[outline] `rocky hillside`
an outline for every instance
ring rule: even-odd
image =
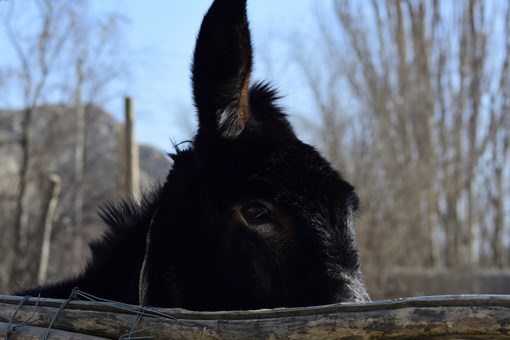
[[[36,108],[34,115],[31,149],[31,159],[26,204],[28,208],[28,232],[27,249],[32,249],[35,257],[40,246],[42,237],[42,222],[47,204],[49,192],[49,178],[53,173],[61,177],[62,187],[54,223],[54,236],[52,246],[50,274],[56,275],[64,268],[69,268],[73,271],[80,270],[87,255],[86,241],[97,237],[104,227],[97,215],[98,207],[105,202],[115,200],[125,195],[122,185],[123,172],[122,165],[122,125],[101,108],[90,106],[85,109],[86,118],[85,149],[83,168],[83,178],[81,183],[75,175],[76,116],[74,109],[63,106],[53,105]],[[21,123],[22,111],[0,110],[0,188],[0,252],[11,245],[5,244],[3,234],[13,224],[16,193],[18,192],[19,179],[18,174],[21,157],[19,142],[21,135]],[[146,145],[141,145],[139,151],[142,185],[151,185],[164,179],[171,165],[167,156],[156,148]],[[37,261],[26,260],[27,281],[33,280],[38,265]],[[76,209],[76,199],[82,185],[83,209]],[[6,290],[1,281],[2,261],[0,258],[0,290]]]

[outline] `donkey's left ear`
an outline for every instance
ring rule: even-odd
[[[223,138],[234,139],[240,135],[250,121],[250,108],[249,99],[250,77],[252,69],[252,51],[251,40],[246,8],[246,0],[215,0],[203,20],[195,47],[192,69],[193,95],[199,118],[199,134],[207,131]]]

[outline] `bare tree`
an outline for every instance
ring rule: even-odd
[[[60,102],[76,109],[76,130],[67,132],[75,135],[74,180],[76,189],[72,190],[74,206],[73,216],[78,225],[82,222],[83,208],[83,184],[85,171],[86,147],[86,124],[87,112],[107,94],[112,81],[117,78],[123,65],[114,60],[120,53],[118,46],[119,22],[123,21],[120,16],[107,14],[103,17],[94,17],[91,13],[88,1],[35,0],[28,2],[8,2],[9,8],[3,20],[6,35],[19,63],[13,67],[17,78],[9,80],[11,85],[20,84],[20,105],[24,107],[19,142],[21,155],[14,221],[5,228],[3,241],[7,245],[2,267],[9,268],[2,280],[11,286],[32,272],[30,263],[37,263],[29,259],[38,256],[38,250],[34,249],[33,254],[28,254],[29,237],[38,235],[42,237],[42,217],[34,220],[30,217],[34,210],[45,210],[28,200],[30,188],[39,180],[44,181],[50,173],[42,174],[40,169],[52,167],[42,154],[45,147],[33,144],[34,118],[47,101]],[[31,18],[30,26],[20,25],[26,21],[20,20],[27,12]]]
[[[315,98],[322,122],[318,135],[325,151],[361,190],[364,206],[360,237],[368,271],[381,279],[385,270],[391,266],[466,267],[507,265],[509,249],[505,247],[503,234],[509,227],[505,217],[508,205],[510,165],[508,155],[510,128],[509,108],[510,4],[506,2],[469,0],[453,5],[438,1],[400,0],[390,1],[374,0],[366,4],[347,0],[332,1],[333,16],[319,12],[322,47],[324,62],[318,65],[309,61],[307,55],[296,54],[296,60],[301,67]],[[335,27],[324,23],[332,20]]]
[[[14,247],[6,254],[7,266],[13,270],[8,281],[13,282],[25,265],[14,266],[14,259],[19,259],[19,255],[27,243],[27,229],[26,194],[31,164],[30,156],[32,123],[34,112],[40,103],[48,84],[48,80],[52,73],[56,62],[65,44],[69,41],[70,21],[65,22],[61,27],[56,25],[57,20],[66,16],[67,12],[61,7],[50,1],[37,1],[37,10],[41,20],[33,38],[29,40],[22,40],[13,27],[12,21],[14,17],[15,2],[9,2],[10,9],[4,19],[4,24],[8,38],[15,52],[19,62],[20,83],[23,89],[22,99],[25,109],[22,121],[22,129],[20,141],[21,151],[21,163],[19,169],[19,187],[16,206],[14,225],[6,231],[6,241]]]
[[[83,221],[83,197],[84,193],[83,186],[87,154],[86,145],[86,127],[92,104],[102,102],[109,93],[108,88],[115,80],[125,76],[126,68],[120,55],[122,50],[119,37],[120,27],[125,20],[122,16],[114,13],[101,18],[81,14],[76,24],[76,29],[73,33],[72,44],[73,48],[68,57],[68,65],[74,65],[75,73],[69,75],[75,82],[68,91],[71,95],[70,102],[76,108],[76,134],[74,179],[75,185],[73,191],[74,213],[74,224],[78,227]],[[67,69],[72,70],[72,66]]]

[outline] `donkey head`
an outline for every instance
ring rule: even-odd
[[[194,97],[199,119],[199,128],[192,147],[172,155],[174,164],[160,197],[160,203],[151,223],[141,283],[142,302],[157,306],[174,306],[198,310],[247,309],[323,304],[347,301],[366,301],[368,297],[361,278],[359,257],[354,238],[353,219],[358,206],[358,199],[352,186],[344,180],[314,148],[298,140],[284,114],[276,104],[276,92],[264,84],[249,85],[252,66],[252,52],[245,0],[216,0],[204,18],[195,48],[192,74]]]

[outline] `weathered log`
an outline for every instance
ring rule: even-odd
[[[154,338],[233,339],[250,337],[261,338],[290,338],[294,339],[311,338],[331,339],[342,338],[414,338],[427,337],[484,339],[489,338],[510,339],[510,296],[471,295],[469,296],[453,296],[425,297],[355,304],[342,304],[301,308],[289,308],[253,311],[205,312],[196,312],[179,309],[143,309],[145,316],[138,317],[140,307],[115,304],[78,301],[71,302],[62,309],[52,326],[52,329],[106,338],[116,338],[134,331],[133,337],[150,336]],[[7,324],[17,309],[14,323],[20,323],[28,319],[35,313],[29,326],[47,328],[63,301],[50,299],[39,299],[37,308],[33,309],[37,299],[31,299],[18,309],[22,297],[0,296],[0,321]]]
[[[14,333],[9,334],[8,340],[38,340],[43,339],[49,329],[46,328],[30,326],[22,327]],[[89,340],[105,340],[105,338],[98,337],[82,334],[52,329],[49,333],[49,339],[54,340],[80,340],[84,339]],[[8,327],[8,323],[4,323],[0,322],[0,334],[5,337]]]

